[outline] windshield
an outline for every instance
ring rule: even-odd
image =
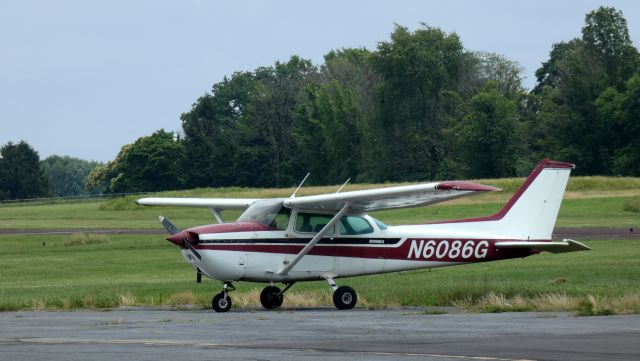
[[[377,225],[378,226],[380,230],[385,230],[389,227],[388,226],[379,220],[375,218],[371,217]]]
[[[271,228],[282,230],[286,229],[289,221],[290,211],[288,208],[284,207],[281,199],[275,199],[271,200],[263,200],[254,202],[237,220],[239,222],[259,222]]]

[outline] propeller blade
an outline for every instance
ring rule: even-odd
[[[189,249],[196,258],[200,261],[202,261],[203,260],[201,255],[200,254],[188,241],[184,240],[182,240],[182,245]]]
[[[179,229],[172,223],[166,218],[162,216],[160,216],[159,219],[162,224],[169,234],[174,235],[180,232],[181,230]]]

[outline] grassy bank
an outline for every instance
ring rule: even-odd
[[[428,270],[370,276],[339,280],[339,284],[353,286],[360,294],[359,306],[379,308],[406,306],[454,306],[487,311],[524,310],[569,310],[587,314],[640,313],[640,285],[639,281],[640,249],[634,241],[587,241],[594,251],[559,255],[544,254],[522,259]],[[71,236],[0,236],[2,275],[0,279],[0,310],[62,309],[157,305],[208,307],[213,293],[219,291],[221,284],[208,280],[196,285],[194,274],[175,248],[158,236],[95,236],[79,234]],[[330,290],[324,281],[297,284],[285,298],[284,307],[326,306],[332,307]],[[232,297],[236,306],[259,307],[258,294],[263,285],[241,282]]]

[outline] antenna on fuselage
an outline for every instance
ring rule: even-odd
[[[337,193],[338,193],[348,184],[351,179],[352,178],[348,178],[336,192]]]
[[[304,183],[310,174],[310,172],[308,172],[301,182],[290,197],[291,198],[295,198],[295,196],[297,192],[301,187]]]

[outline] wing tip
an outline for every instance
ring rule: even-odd
[[[467,181],[445,181],[437,184],[435,188],[441,190],[473,191],[479,192],[490,191],[500,191],[501,189],[496,187],[484,185],[483,184],[475,183]]]
[[[140,198],[135,201],[137,205],[149,205],[148,202],[151,198],[147,197],[145,198]]]
[[[569,246],[577,250],[588,251],[588,250],[592,250],[592,248],[580,242],[576,241],[572,239],[563,239],[563,241],[571,245]]]

